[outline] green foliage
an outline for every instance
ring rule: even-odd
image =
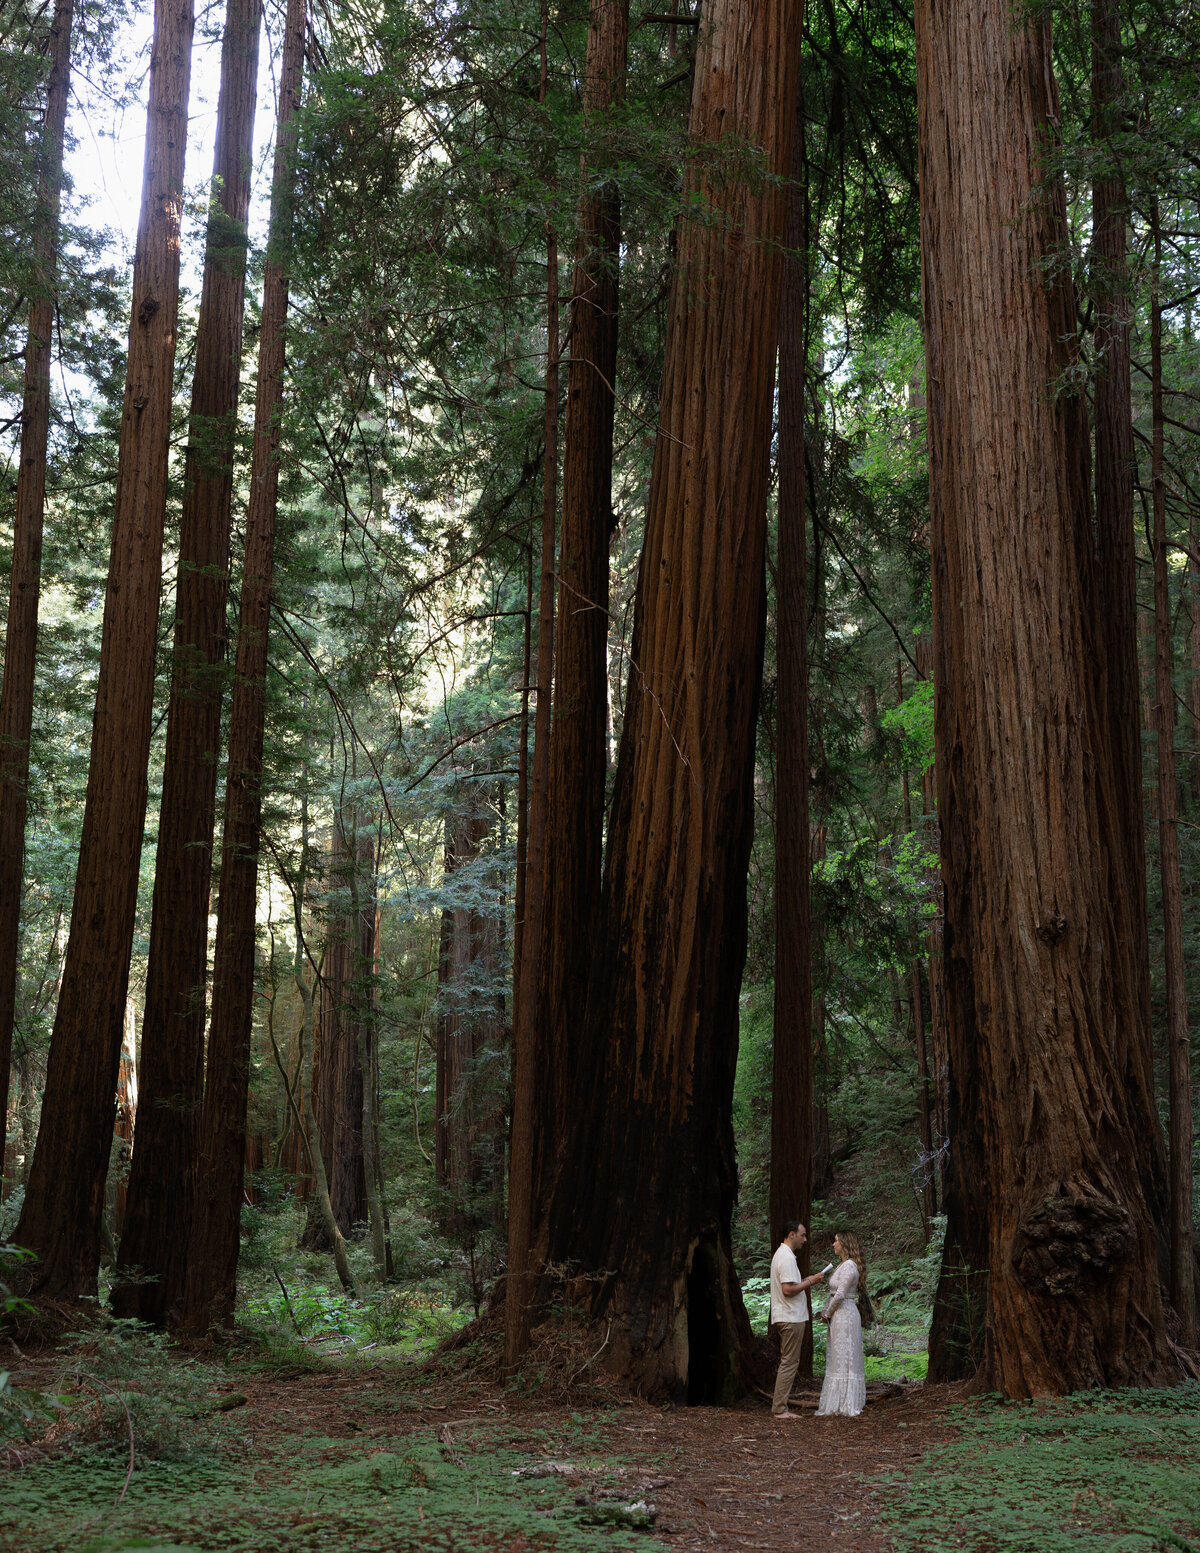
[[[877,1480],[891,1490],[882,1517],[898,1553],[949,1553],[953,1550],[987,1550],[991,1553],[1167,1553],[1173,1547],[1192,1553],[1200,1539],[1200,1502],[1196,1494],[1195,1462],[1200,1451],[1200,1384],[1193,1383],[1172,1390],[1084,1393],[1056,1402],[997,1405],[985,1403],[957,1409],[960,1438],[927,1453],[919,1468],[900,1479]]]
[[[452,1550],[525,1547],[584,1553],[652,1546],[632,1529],[650,1518],[636,1509],[618,1462],[586,1454],[587,1428],[564,1419],[554,1446],[582,1464],[592,1487],[581,1505],[577,1482],[517,1475],[530,1465],[530,1446],[540,1443],[521,1425],[504,1422],[457,1427],[449,1448],[430,1432],[347,1439],[307,1431],[273,1439],[268,1470],[248,1469],[245,1450],[222,1461],[139,1465],[119,1506],[123,1468],[75,1454],[67,1460],[36,1465],[10,1477],[0,1509],[0,1532],[12,1553],[73,1553],[168,1545],[247,1553],[353,1548],[363,1553],[399,1553],[432,1546]],[[244,1413],[231,1415],[225,1426],[245,1435],[258,1421]]]
[[[884,728],[898,733],[902,740],[902,756],[904,763],[921,771],[929,769],[934,763],[934,693],[932,681],[919,681],[912,693],[897,707],[883,712],[881,719]]]

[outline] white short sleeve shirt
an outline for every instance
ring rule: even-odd
[[[783,1282],[800,1283],[802,1278],[795,1255],[791,1248],[785,1242],[780,1244],[773,1257],[771,1265],[771,1321],[777,1323],[801,1323],[808,1320],[808,1303],[806,1293],[802,1292],[791,1296],[785,1296],[782,1289]]]

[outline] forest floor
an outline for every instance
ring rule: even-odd
[[[1200,1388],[1007,1407],[930,1385],[877,1385],[859,1420],[819,1420],[811,1393],[796,1422],[772,1421],[765,1398],[751,1396],[733,1408],[664,1408],[628,1401],[598,1405],[512,1393],[457,1361],[285,1361],[283,1356],[216,1360],[179,1354],[158,1340],[120,1332],[13,1359],[10,1398],[24,1399],[27,1438],[0,1449],[0,1547],[7,1553],[117,1553],[123,1549],[276,1553],[504,1550],[508,1553],[598,1553],[605,1549],[775,1550],[821,1546],[836,1553],[1036,1549],[1040,1553],[1200,1553]]]

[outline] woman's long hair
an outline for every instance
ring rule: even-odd
[[[839,1231],[837,1236],[847,1257],[853,1260],[857,1268],[859,1277],[858,1290],[859,1295],[869,1298],[867,1294],[866,1269],[862,1250],[858,1238],[853,1232]]]

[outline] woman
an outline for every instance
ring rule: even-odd
[[[834,1251],[842,1263],[829,1277],[829,1295],[820,1317],[828,1324],[825,1374],[817,1416],[857,1416],[864,1408],[866,1391],[861,1319],[856,1304],[858,1292],[866,1289],[865,1266],[857,1237],[845,1231],[835,1236]]]

